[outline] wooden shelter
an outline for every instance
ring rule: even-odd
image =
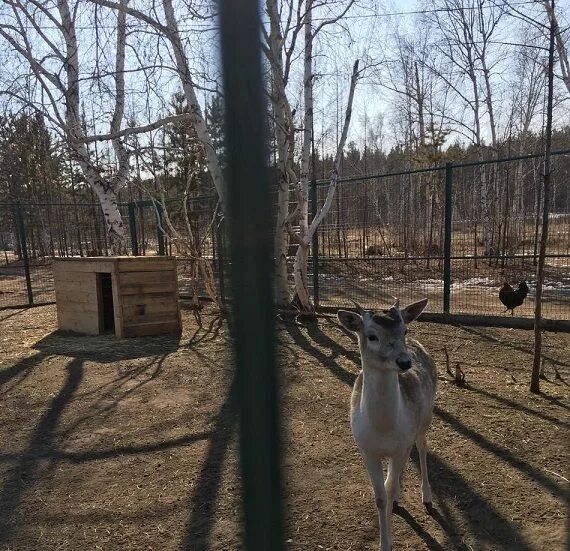
[[[93,335],[114,332],[117,337],[131,337],[181,332],[181,323],[178,294],[176,258],[164,256],[147,257],[114,257],[62,258],[54,259],[53,266],[55,285],[58,325],[61,330],[69,330]]]

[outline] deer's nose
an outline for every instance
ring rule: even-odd
[[[405,371],[411,368],[412,363],[410,359],[408,358],[397,358],[396,362],[399,368]]]

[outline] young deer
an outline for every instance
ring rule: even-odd
[[[391,517],[393,505],[399,500],[401,474],[415,442],[419,453],[422,482],[421,489],[423,501],[427,508],[431,505],[432,497],[428,476],[426,458],[427,448],[426,433],[431,421],[437,378],[435,364],[421,344],[414,340],[406,340],[407,325],[418,317],[427,305],[427,299],[423,299],[400,310],[398,300],[390,309],[376,313],[359,308],[360,313],[339,310],[338,317],[343,327],[357,334],[362,360],[362,369],[354,385],[351,400],[351,428],[373,486],[380,525],[381,551],[391,551]],[[385,484],[382,459],[389,459],[387,478]]]

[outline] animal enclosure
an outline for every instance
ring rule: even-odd
[[[241,549],[239,517],[241,495],[238,471],[237,400],[228,327],[207,310],[203,315],[203,329],[198,328],[191,312],[183,307],[183,335],[118,340],[109,335],[77,337],[53,332],[58,327],[54,305],[0,312],[0,390],[4,407],[0,408],[0,509],[0,548],[31,551],[51,549],[125,551],[148,549],[164,551],[234,551]],[[555,377],[554,366],[569,383],[569,334],[545,334],[546,378],[541,396],[527,393],[533,337],[529,331],[445,326],[423,323],[410,326],[410,335],[420,340],[437,361],[439,377],[433,425],[428,434],[430,449],[428,457],[435,513],[430,517],[421,503],[417,455],[413,454],[404,475],[400,512],[393,516],[396,549],[452,551],[456,550],[563,551],[565,543],[568,486],[560,477],[568,476],[569,387]],[[322,319],[318,325],[278,324],[283,407],[285,492],[287,501],[288,551],[378,551],[378,525],[372,489],[350,432],[348,413],[351,388],[359,369],[358,347],[333,321]],[[445,372],[445,347],[466,373],[466,387],[456,386]]]
[[[525,279],[531,288],[522,305],[515,310],[516,317],[532,318],[534,306],[534,283],[538,250],[538,215],[536,190],[540,189],[541,157],[537,154],[484,163],[459,163],[444,167],[375,175],[352,176],[349,169],[339,183],[331,209],[318,230],[309,262],[309,289],[317,306],[332,308],[350,306],[350,298],[370,308],[385,305],[396,295],[409,302],[429,297],[428,312],[444,312],[447,301],[450,314],[508,315],[499,299],[499,289],[506,281],[514,285]],[[103,220],[98,204],[0,205],[0,246],[5,248],[0,260],[0,307],[49,302],[55,300],[51,264],[53,257],[110,255]],[[570,173],[569,152],[560,152],[553,157],[553,200],[546,263],[546,278],[543,297],[543,316],[553,320],[570,320],[570,196],[567,184]],[[228,299],[226,276],[231,267],[225,250],[224,224],[215,217],[216,201],[212,196],[190,197],[185,203],[193,224],[193,232],[203,257],[211,262],[220,295]],[[161,232],[160,212],[151,201],[121,204],[121,209],[128,227],[127,253],[151,256],[175,253],[175,247]],[[181,296],[189,295],[192,258],[178,257],[178,285]],[[482,212],[477,199],[478,185],[483,179],[491,184],[495,198],[490,212]],[[319,181],[314,187],[313,202],[321,205],[326,195],[326,181]],[[179,227],[184,221],[174,209],[170,214],[173,224]],[[291,270],[296,248],[293,243],[289,251],[288,264]],[[445,206],[448,200],[452,208],[450,219],[446,223]],[[168,206],[183,204],[181,199],[168,199]],[[490,232],[485,235],[485,216],[489,221]],[[446,233],[449,237],[449,251],[445,247]]]
[[[53,268],[59,329],[94,335],[111,332],[120,338],[181,332],[181,327],[176,272],[176,259],[168,257],[98,257],[94,258],[78,258],[54,259]]]

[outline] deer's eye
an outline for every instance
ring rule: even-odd
[[[370,335],[367,337],[370,342],[373,342],[378,341],[378,337],[374,335]]]

